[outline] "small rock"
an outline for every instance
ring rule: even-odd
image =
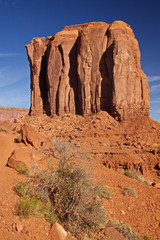
[[[126,214],[124,210],[121,210],[121,212],[124,216]]]
[[[23,225],[21,223],[17,223],[16,226],[16,230],[17,232],[21,232],[23,229]]]
[[[55,223],[52,227],[50,231],[50,234],[51,240],[65,240],[66,236],[67,238],[67,233],[61,225],[57,223]]]

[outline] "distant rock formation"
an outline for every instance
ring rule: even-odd
[[[98,112],[100,110],[104,110],[114,117],[119,120],[123,120],[135,115],[149,115],[149,107],[150,103],[148,82],[146,76],[141,68],[140,61],[140,52],[138,44],[133,32],[129,25],[121,21],[116,21],[111,24],[100,22],[92,22],[78,25],[68,26],[51,37],[44,38],[35,38],[26,46],[31,70],[31,107],[30,112],[34,115],[41,113],[45,113],[48,115],[69,113],[84,115]]]
[[[7,120],[10,120],[15,119],[24,115],[28,115],[29,111],[29,109],[23,108],[6,107],[5,107],[0,107],[0,122]]]

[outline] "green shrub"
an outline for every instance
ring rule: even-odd
[[[32,197],[24,196],[25,197],[21,197],[18,203],[17,207],[17,211],[18,215],[22,216],[26,218],[33,216],[42,216],[42,203],[40,199],[36,197]]]
[[[58,221],[58,219],[55,213],[54,214],[54,209],[51,203],[52,202],[43,201],[41,200],[43,204],[42,203],[41,209],[41,213],[46,220],[47,221],[51,223],[52,224],[53,224]]]
[[[29,182],[20,182],[16,184],[15,188],[14,188],[17,194],[21,197],[28,196],[32,196],[33,194],[33,188]]]
[[[44,217],[46,220],[52,224],[53,224],[57,221],[57,217],[54,213],[53,208],[50,203],[42,202],[38,197],[34,196],[25,196],[21,197],[17,205],[17,212],[19,216],[22,216],[26,218],[33,216]]]
[[[60,142],[56,142],[53,153],[55,158],[59,159],[59,164],[57,169],[53,169],[51,165],[48,170],[44,170],[37,167],[32,170],[29,174],[30,180],[30,185],[27,183],[20,183],[16,188],[16,190],[21,197],[18,206],[18,213],[25,216],[24,217],[37,214],[42,216],[51,223],[53,223],[57,220],[62,223],[66,230],[70,232],[77,237],[82,236],[89,231],[96,231],[100,224],[104,224],[106,221],[106,215],[104,210],[102,207],[102,196],[101,187],[97,186],[90,177],[88,173],[81,167],[76,165],[73,160],[77,157],[75,152],[70,152],[70,145]]]
[[[131,187],[129,186],[125,188],[124,187],[123,193],[122,191],[123,195],[127,196],[136,197],[137,195],[136,191]]]
[[[154,239],[150,236],[144,236],[144,240],[152,240]]]
[[[0,131],[2,131],[6,132],[7,130],[4,126],[0,125]]]
[[[29,170],[26,164],[22,162],[20,164],[19,162],[16,166],[15,170],[18,172],[22,174],[28,174],[29,172]]]
[[[116,220],[114,221],[110,221],[107,225],[108,227],[112,227],[111,226],[115,228],[118,231],[125,237],[129,240],[139,240],[141,239],[139,235],[128,225],[123,223],[123,222]]]
[[[123,172],[123,174],[129,177],[137,180],[141,182],[146,184],[150,184],[149,181],[146,180],[142,175],[138,175],[136,171],[132,171],[125,169]]]
[[[102,186],[101,193],[102,197],[108,199],[112,198],[114,194],[113,191],[113,190],[110,186],[104,185],[106,186]]]

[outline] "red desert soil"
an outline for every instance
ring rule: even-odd
[[[0,174],[1,178],[0,185],[0,240],[51,240],[49,233],[50,229],[50,224],[43,219],[37,218],[23,219],[16,215],[16,204],[19,198],[14,191],[14,187],[16,183],[25,179],[25,176],[18,173],[13,169],[6,166],[9,157],[14,149],[27,147],[28,149],[35,151],[44,149],[47,145],[44,144],[36,148],[27,143],[27,146],[23,143],[16,143],[14,139],[16,138],[23,124],[30,125],[36,129],[40,134],[51,139],[55,137],[74,143],[76,147],[77,151],[88,153],[92,161],[80,161],[80,164],[85,165],[86,170],[91,172],[93,179],[112,188],[114,194],[111,199],[105,200],[104,205],[110,218],[120,220],[128,224],[137,231],[140,236],[144,237],[145,235],[152,236],[154,240],[160,240],[160,179],[159,175],[160,163],[160,124],[157,122],[147,117],[138,117],[134,118],[130,121],[119,123],[105,112],[100,112],[91,116],[85,117],[68,114],[61,116],[47,117],[46,115],[36,116],[28,116],[22,117],[14,121],[6,121],[1,124],[8,130],[0,132]],[[123,175],[119,171],[124,168],[134,169],[143,174],[144,178],[150,181],[153,185],[147,185],[136,180]],[[137,197],[124,196],[122,193],[123,189],[128,186],[134,188],[137,193]]]

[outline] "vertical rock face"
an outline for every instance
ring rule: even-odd
[[[100,110],[105,110],[119,120],[123,120],[135,115],[149,115],[149,89],[147,79],[141,68],[140,61],[140,53],[138,43],[130,26],[120,21],[116,21],[109,25],[103,22],[95,22],[65,27],[62,31],[57,33],[51,37],[45,38],[35,38],[26,46],[31,70],[31,91],[32,95],[31,108],[31,114],[45,113],[48,115],[70,113],[83,115],[97,112]]]

